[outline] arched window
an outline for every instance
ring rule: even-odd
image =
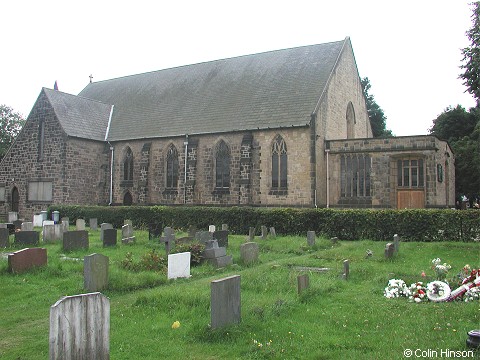
[[[133,155],[132,151],[129,146],[126,151],[123,164],[124,166],[124,178],[122,178],[126,181],[133,181]]]
[[[19,210],[19,192],[17,186],[13,187],[11,197],[12,197],[11,210],[11,211],[16,212],[20,211]]]
[[[287,147],[285,142],[283,138],[279,135],[277,135],[274,140],[272,146],[272,189],[287,189]]]
[[[349,102],[346,113],[347,133],[347,139],[354,138],[354,126],[356,122],[355,114],[353,104]]]
[[[230,184],[230,151],[226,143],[222,139],[217,146],[216,151],[215,165],[216,173],[216,188],[229,188]]]
[[[128,191],[127,191],[124,196],[123,201],[123,205],[127,206],[131,206],[133,202],[132,196],[130,192]]]
[[[166,182],[166,188],[176,188],[178,183],[178,174],[179,168],[178,155],[176,147],[172,143],[167,150],[167,154],[166,165],[167,163],[166,174],[167,177]]]

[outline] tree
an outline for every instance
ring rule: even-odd
[[[2,159],[8,150],[13,141],[20,131],[25,123],[25,119],[23,117],[20,113],[16,112],[11,108],[5,105],[0,105],[0,160]]]
[[[462,60],[463,64],[459,67],[465,71],[459,76],[464,80],[463,84],[467,87],[467,91],[475,97],[478,106],[480,103],[480,2],[478,1],[473,3],[472,25],[471,29],[465,33],[470,41],[470,45],[462,49],[463,58]]]
[[[471,199],[480,194],[480,108],[472,108],[467,112],[462,106],[458,105],[454,108],[448,108],[433,121],[433,126],[429,129],[429,133],[447,141],[450,145],[455,155],[455,186],[457,195],[465,195]]]
[[[393,135],[391,131],[386,129],[386,117],[382,109],[376,102],[373,95],[369,94],[369,92],[371,85],[368,77],[364,77],[366,78],[361,79],[361,84],[365,95],[366,101],[367,111],[371,125],[372,131],[374,137],[392,137]]]

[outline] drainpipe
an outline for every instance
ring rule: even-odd
[[[114,148],[111,144],[110,142],[107,143],[110,145],[111,157],[110,176],[110,191],[109,202],[109,206],[111,206],[113,202],[113,174],[114,156]]]
[[[187,160],[188,142],[188,134],[185,134],[185,139],[184,143],[185,149],[184,170],[184,204],[186,204],[187,200]]]
[[[325,149],[326,157],[326,198],[326,207],[329,208],[329,192],[330,194],[329,187],[329,154],[330,150],[329,149]]]

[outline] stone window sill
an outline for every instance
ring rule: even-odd
[[[287,196],[288,194],[288,188],[272,188],[269,192],[268,194],[270,195],[283,196]]]

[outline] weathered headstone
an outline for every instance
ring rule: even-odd
[[[241,319],[241,305],[240,282],[240,276],[237,275],[232,276],[217,280],[211,281],[211,328],[214,329],[220,328],[231,324],[240,323]]]
[[[191,252],[182,252],[184,253],[168,254],[168,279],[182,278],[186,278],[190,277],[190,268]]]
[[[211,264],[216,268],[220,268],[225,267],[232,264],[233,260],[232,256],[226,256],[226,247],[219,247],[217,240],[210,240],[205,243],[206,246],[204,252],[204,258]]]
[[[104,231],[107,229],[113,229],[113,225],[109,223],[102,223],[101,226],[100,239],[103,243],[104,235]]]
[[[258,261],[259,254],[259,250],[258,243],[254,242],[248,242],[240,245],[240,251],[241,259],[244,264],[249,264],[254,263]]]
[[[162,234],[162,224],[160,223],[150,223],[148,226],[149,236],[149,240],[156,239],[160,238]]]
[[[308,246],[314,246],[315,244],[316,238],[315,231],[307,231],[307,242]]]
[[[88,232],[85,230],[78,231],[68,231],[63,234],[63,251],[71,251],[81,249],[88,249],[89,243]]]
[[[44,220],[42,224],[42,226],[50,225],[54,225],[56,223],[52,220]]]
[[[191,225],[190,225],[188,229],[188,236],[194,238],[197,231],[197,228],[195,226]]]
[[[297,282],[298,294],[300,294],[309,287],[309,278],[308,274],[297,275]]]
[[[55,225],[44,225],[43,227],[42,236],[43,242],[46,243],[53,242],[55,239]]]
[[[344,267],[343,274],[343,279],[348,280],[349,276],[349,260],[344,260],[343,263],[343,269]]]
[[[164,232],[164,236],[160,238],[160,242],[165,244],[166,254],[168,255],[170,252],[175,246],[175,239],[174,230],[170,227],[165,227]]]
[[[76,229],[77,231],[84,230],[85,230],[85,220],[83,219],[77,219],[76,222]]]
[[[134,236],[126,238],[122,238],[121,242],[125,245],[134,244],[136,243],[136,237]]]
[[[218,230],[213,233],[213,239],[215,239],[218,241],[218,245],[221,247],[228,247],[228,234],[229,234],[228,230]]]
[[[206,243],[208,241],[213,239],[213,233],[212,233],[208,231],[197,231],[195,234],[195,239],[202,243]]]
[[[62,217],[61,220],[61,222],[65,221],[69,223],[69,217]]]
[[[255,227],[249,227],[249,240],[250,242],[254,240],[255,236]]]
[[[84,257],[84,287],[87,291],[92,292],[99,291],[107,287],[108,283],[108,278],[109,258],[101,254],[95,253]]]
[[[39,214],[35,214],[33,217],[33,221],[34,227],[41,227],[43,224],[43,216]]]
[[[97,218],[90,218],[89,221],[89,225],[90,229],[96,231],[98,228],[98,222]]]
[[[222,224],[222,225],[221,229],[227,231],[228,231],[228,224]]]
[[[39,242],[39,233],[35,231],[19,231],[14,233],[14,244],[23,246],[28,245],[37,245]]]
[[[262,225],[261,228],[261,236],[262,240],[268,239],[267,238],[268,234],[268,230],[266,226]]]
[[[216,229],[215,225],[209,225],[209,229],[208,231],[212,233],[216,231]]]
[[[6,227],[4,228],[0,228],[0,248],[5,248],[10,246],[9,241],[9,231]]]
[[[129,225],[133,227],[133,223],[132,220],[128,219],[124,219],[124,225]]]
[[[397,254],[399,250],[400,242],[400,236],[397,234],[395,234],[393,238],[394,238],[394,253]]]
[[[34,229],[34,227],[33,222],[23,222],[21,225],[21,231],[33,231]]]
[[[276,232],[274,227],[270,227],[270,235],[272,238],[276,238]]]
[[[103,246],[105,247],[112,246],[116,246],[117,244],[117,229],[105,229],[103,232]]]
[[[194,242],[194,238],[189,236],[186,237],[178,238],[175,239],[176,246],[177,245],[189,244],[193,242]]]
[[[27,248],[15,252],[8,255],[8,271],[14,273],[20,273],[28,270],[35,267],[47,266],[47,250],[43,248]]]
[[[8,212],[8,221],[9,223],[13,223],[14,221],[18,220],[18,213],[16,212]]]
[[[333,237],[329,240],[333,243],[331,244],[336,244],[338,242],[338,238],[337,237]]]
[[[99,292],[94,293],[84,294],[72,296],[63,297],[50,308],[49,357],[50,360],[72,360],[81,359],[110,360],[109,346],[110,334],[110,304],[109,299]]]
[[[69,231],[69,220],[67,219],[62,218],[61,224],[62,228],[62,231],[65,232]]]
[[[394,255],[394,244],[392,243],[387,243],[385,249],[385,258],[387,258],[388,259],[393,257]]]
[[[132,225],[128,224],[126,224],[122,226],[122,239],[132,237],[133,235],[133,229]]]

